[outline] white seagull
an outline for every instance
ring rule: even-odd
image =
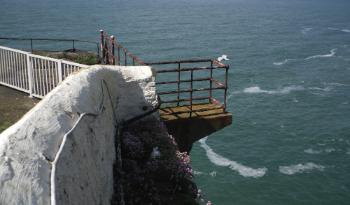
[[[222,60],[228,61],[229,59],[228,60],[227,55],[222,55],[222,56],[217,58],[217,59],[220,63]]]

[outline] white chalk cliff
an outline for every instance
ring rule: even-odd
[[[0,135],[0,205],[105,205],[109,204],[113,193],[113,164],[116,158],[114,138],[118,122],[132,118],[153,108],[156,103],[155,84],[151,68],[146,66],[132,67],[110,66],[93,66],[69,77],[51,92],[19,121]]]

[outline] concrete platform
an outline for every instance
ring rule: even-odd
[[[173,135],[177,142],[179,147],[180,151],[185,151],[189,152],[194,142],[228,126],[232,123],[232,114],[228,112],[225,112],[222,106],[212,103],[205,104],[201,104],[193,105],[192,109],[193,109],[192,115],[185,111],[190,111],[190,106],[182,106],[171,108],[164,108],[160,109],[160,115],[167,127],[169,134]]]

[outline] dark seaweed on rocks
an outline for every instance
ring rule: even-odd
[[[172,205],[199,204],[196,202],[197,192],[197,188],[193,181],[193,172],[190,163],[190,159],[187,153],[180,153],[177,148],[175,141],[167,132],[166,128],[162,122],[152,117],[148,118],[130,125],[123,130],[122,139],[122,161],[123,167],[121,184],[122,182],[125,204],[131,205],[138,204],[167,204]],[[114,183],[119,183],[117,178]]]

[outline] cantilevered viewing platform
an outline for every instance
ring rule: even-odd
[[[192,115],[188,112],[184,112],[190,110],[190,106],[180,106],[172,108],[160,108],[160,114],[161,118],[167,126],[168,132],[176,138],[180,150],[189,152],[194,142],[215,132],[224,128],[232,123],[232,114],[223,110],[221,106],[215,104],[209,103],[204,104],[199,104],[193,105]]]
[[[101,30],[101,48],[102,62],[106,64],[119,65],[148,65],[152,67],[156,77],[157,93],[159,97],[161,105],[159,111],[161,119],[166,125],[169,133],[174,136],[178,144],[180,151],[190,151],[193,143],[198,140],[226,127],[232,123],[232,114],[227,111],[228,70],[229,66],[222,63],[216,60],[208,59],[197,59],[173,61],[151,62],[146,63],[142,61],[117,42],[116,38],[107,34]]]

